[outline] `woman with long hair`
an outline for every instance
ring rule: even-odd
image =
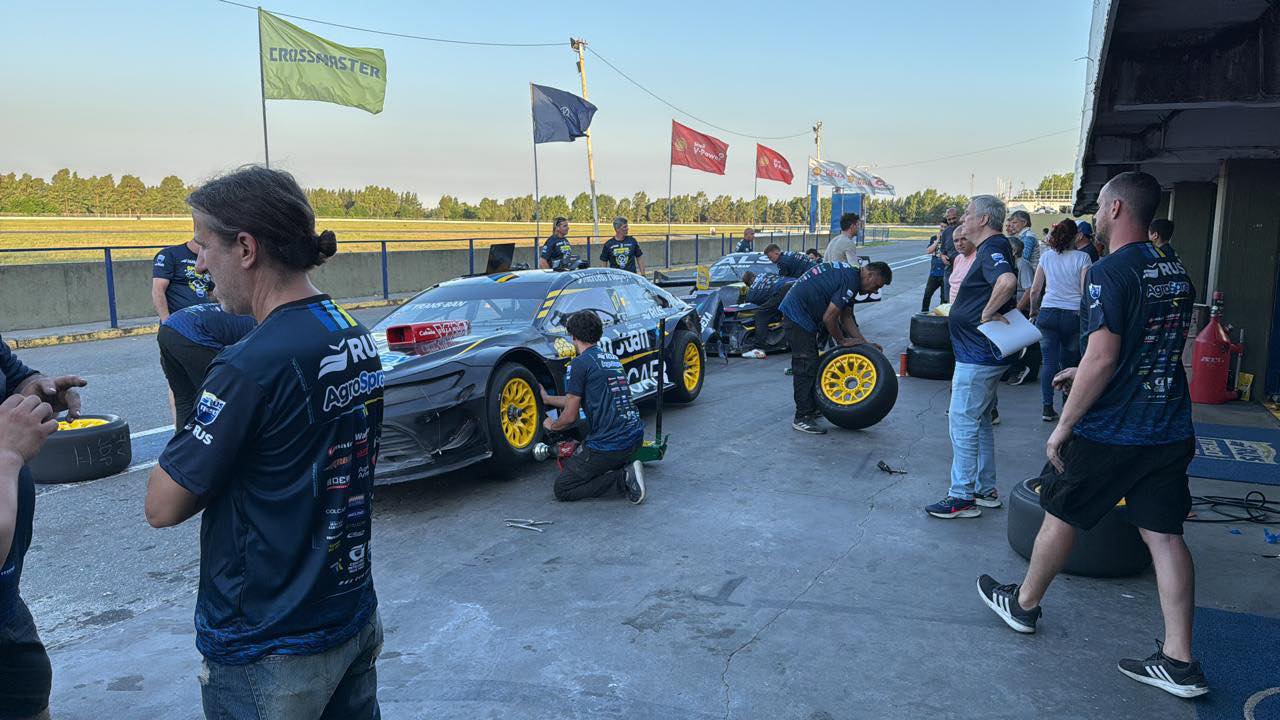
[[[1040,376],[1043,410],[1042,419],[1047,422],[1055,421],[1058,416],[1054,408],[1053,378],[1060,369],[1075,366],[1080,360],[1080,308],[1085,275],[1092,262],[1088,254],[1073,247],[1078,234],[1077,223],[1068,218],[1061,221],[1053,227],[1047,242],[1050,251],[1042,253],[1031,288],[1031,315],[1042,334],[1041,347],[1044,365]]]

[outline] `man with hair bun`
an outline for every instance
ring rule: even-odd
[[[379,718],[375,662],[383,641],[371,571],[370,527],[373,474],[381,429],[383,373],[371,333],[313,285],[307,273],[337,251],[333,232],[315,233],[315,216],[301,188],[288,173],[250,166],[203,184],[187,198],[196,226],[197,271],[210,273],[226,311],[255,318],[259,328],[220,353],[209,367],[194,408],[150,474],[145,502],[146,519],[154,528],[177,525],[203,509],[199,589],[196,602],[196,644],[204,659],[200,690],[206,717]]]

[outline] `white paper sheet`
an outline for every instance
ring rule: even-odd
[[[1015,309],[1003,315],[1008,320],[1008,324],[997,321],[989,321],[978,326],[979,331],[996,345],[1002,357],[1008,357],[1037,342],[1041,339],[1041,333],[1019,310]]]

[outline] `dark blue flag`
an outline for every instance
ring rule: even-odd
[[[531,84],[532,96],[532,111],[535,143],[558,142],[572,142],[575,138],[584,136],[597,109],[595,105],[580,97],[564,91],[549,87]]]

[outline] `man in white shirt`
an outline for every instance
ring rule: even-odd
[[[856,243],[856,238],[861,226],[860,216],[855,213],[844,213],[840,219],[841,232],[833,237],[830,241],[823,256],[825,262],[836,263],[846,263],[855,267],[859,267],[859,262]]]

